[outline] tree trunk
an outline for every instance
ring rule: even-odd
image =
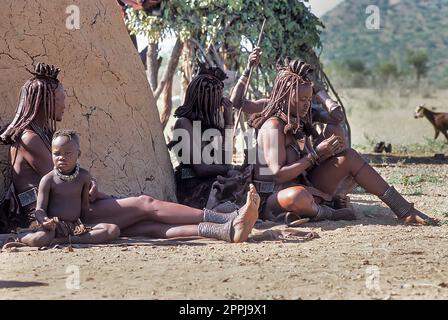
[[[221,50],[222,59],[225,71],[226,70],[234,70],[238,71],[239,67],[237,56],[237,52],[239,49],[230,46],[226,44],[225,44]]]
[[[157,88],[157,92],[155,94],[155,99],[159,99],[158,98],[160,94],[159,91],[162,87],[164,92],[163,103],[163,109],[160,115],[160,120],[164,129],[169,119],[171,113],[172,105],[172,88],[173,78],[177,67],[179,62],[183,47],[183,44],[178,37],[175,44],[175,45],[171,54],[170,58],[162,80],[159,85],[160,88]]]
[[[147,65],[149,76],[149,81],[151,88],[153,92],[157,89],[158,83],[158,73],[160,66],[161,62],[161,58],[158,58],[158,53],[159,49],[158,47],[158,43],[150,43],[148,44],[147,55]]]
[[[160,114],[160,121],[162,125],[162,127],[164,130],[170,118],[172,107],[172,90],[173,78],[171,77],[165,84],[164,88],[163,101],[163,106],[164,106],[162,111]]]
[[[183,54],[182,61],[183,59],[182,68],[182,92],[184,96],[186,91],[186,90],[192,78],[193,70],[194,52],[194,48],[190,41],[185,41],[184,43]]]

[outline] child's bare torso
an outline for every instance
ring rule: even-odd
[[[50,217],[57,217],[62,220],[73,222],[77,220],[81,217],[82,205],[82,196],[83,188],[89,176],[88,172],[85,170],[80,168],[79,174],[73,181],[64,181],[60,179],[54,171],[51,172],[52,178],[47,210],[47,215]]]

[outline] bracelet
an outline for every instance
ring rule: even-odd
[[[307,160],[309,160],[311,165],[312,166],[313,166],[317,163],[316,162],[312,155],[310,154],[307,155]]]
[[[338,108],[342,107],[341,106],[335,102],[333,102],[333,103],[329,109],[330,111],[331,112]]]
[[[340,107],[338,103],[330,98],[327,98],[325,101],[325,105],[329,110],[330,112],[339,107]]]
[[[320,157],[314,149],[315,148],[311,148],[310,153],[311,157],[312,157],[315,164],[318,164],[320,159]]]
[[[243,77],[244,77],[248,78],[250,74],[250,68],[246,68],[243,73],[242,76]]]
[[[328,99],[325,99],[325,104],[324,102],[325,106],[329,107],[327,106],[332,105],[336,102],[332,99],[330,98],[326,98]]]
[[[245,86],[247,83],[247,77],[243,76],[242,75],[239,79],[239,82],[242,82]]]

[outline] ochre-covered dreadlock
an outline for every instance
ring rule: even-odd
[[[4,133],[1,136],[2,140],[8,143],[12,143],[17,142],[23,131],[29,127],[37,134],[38,134],[50,150],[51,146],[51,138],[56,129],[55,110],[55,91],[59,84],[57,77],[61,70],[52,65],[48,65],[43,63],[38,63],[35,67],[34,77],[28,80],[22,87],[20,93],[19,100],[13,121],[8,126]],[[44,112],[46,122],[42,128],[35,123],[36,115],[40,112]]]
[[[201,65],[199,72],[195,78],[190,83],[187,88],[185,97],[184,104],[177,109],[174,115],[179,118],[184,117],[192,121],[201,121],[201,125],[206,128],[224,129],[225,125],[224,120],[224,110],[222,106],[223,90],[224,86],[223,82],[227,77],[225,73],[218,67],[208,68],[203,65]]]
[[[283,131],[286,134],[290,133],[295,134],[300,126],[300,120],[307,120],[305,119],[298,119],[294,121],[291,116],[291,111],[294,95],[298,94],[300,85],[313,85],[312,81],[307,77],[313,70],[311,65],[299,60],[291,60],[287,58],[284,65],[277,63],[277,71],[278,71],[271,94],[269,102],[265,109],[261,112],[252,116],[248,122],[249,126],[260,129],[264,122],[273,116],[277,116],[287,123]],[[298,117],[298,110],[296,113]]]

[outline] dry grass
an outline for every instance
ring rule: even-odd
[[[352,131],[352,141],[354,146],[362,150],[364,148],[370,149],[373,142],[385,141],[392,143],[394,149],[402,153],[420,154],[431,153],[441,153],[448,151],[448,144],[444,144],[446,140],[441,134],[434,143],[434,131],[432,126],[427,119],[415,119],[413,114],[417,106],[425,103],[428,108],[436,107],[438,112],[448,112],[448,107],[446,103],[448,96],[448,90],[439,90],[428,93],[425,89],[419,93],[410,91],[404,92],[394,91],[386,91],[381,94],[380,90],[368,89],[344,89],[340,91],[341,98],[345,104]]]

